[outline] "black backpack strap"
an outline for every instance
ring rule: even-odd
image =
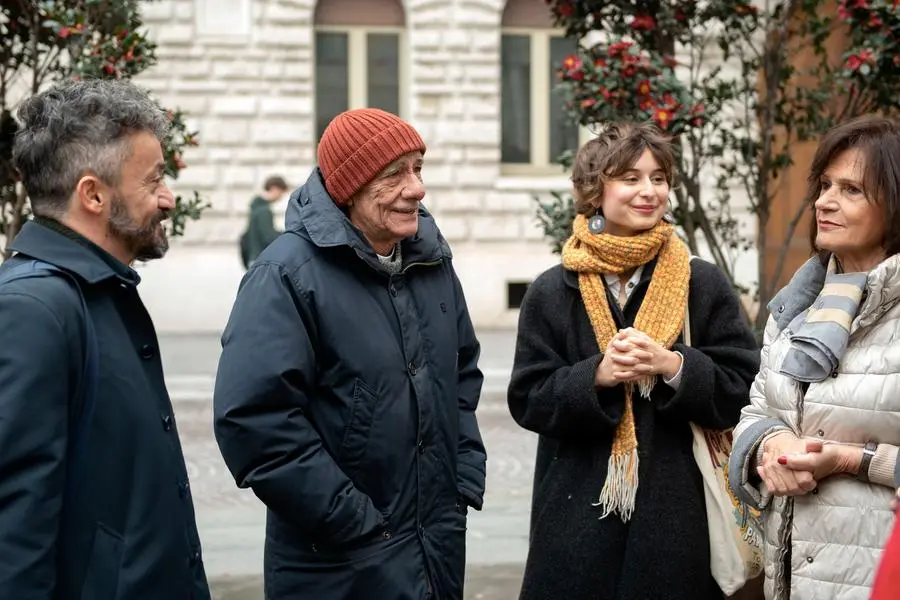
[[[92,422],[98,388],[99,374],[99,349],[93,321],[90,315],[84,295],[78,280],[71,274],[49,263],[37,260],[24,260],[0,270],[0,285],[17,280],[37,277],[56,276],[68,279],[77,290],[81,304],[84,327],[84,352],[85,360],[78,392],[69,407],[68,421],[69,425],[66,466],[66,487],[63,510],[65,512],[73,495],[76,483],[83,478],[80,474],[84,464],[84,450]]]

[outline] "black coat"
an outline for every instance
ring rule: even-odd
[[[75,276],[82,287],[95,330],[99,353],[99,375],[92,418],[80,445],[84,468],[76,469],[70,497],[65,498],[66,517],[61,516],[65,493],[69,406],[76,397],[85,364],[85,321],[75,284],[60,276],[23,279],[0,286],[0,599],[118,600],[196,600],[209,598],[185,464],[164,379],[154,327],[137,292],[138,274],[83,238],[57,224],[29,222],[12,244],[19,254],[0,267],[5,270],[28,256],[56,265]]]
[[[602,357],[580,295],[576,274],[557,266],[542,274],[528,289],[521,309],[514,367],[507,397],[512,415],[521,426],[540,434],[534,482],[530,543],[521,600],[617,600],[702,600],[722,597],[709,571],[709,545],[701,478],[693,457],[690,420],[703,427],[724,428],[736,425],[758,367],[758,351],[750,331],[741,315],[737,298],[719,269],[708,263],[694,259],[690,284],[692,348],[677,342],[673,348],[684,355],[682,378],[677,392],[660,381],[648,400],[636,397],[634,409],[639,450],[639,483],[634,514],[626,525],[615,513],[601,520],[597,502],[605,480],[613,436],[624,407],[623,387],[597,390],[594,385],[595,372]],[[609,305],[619,328],[631,326],[652,276],[653,263],[648,265],[623,312],[607,291]]]
[[[287,211],[285,232],[261,253],[243,280],[225,332],[214,397],[216,435],[223,457],[240,487],[250,487],[269,508],[265,557],[265,583],[267,599],[378,600],[462,599],[465,560],[466,504],[481,508],[485,479],[485,452],[474,415],[483,379],[477,365],[479,350],[460,285],[452,267],[450,250],[428,213],[420,209],[418,235],[402,241],[403,272],[389,276],[371,248],[327,194],[317,169],[303,187],[293,193]]]

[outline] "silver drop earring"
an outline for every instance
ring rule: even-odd
[[[668,211],[663,215],[663,220],[667,223],[671,224],[675,224],[676,221],[673,213],[669,211]]]
[[[602,234],[605,228],[606,220],[603,216],[599,210],[588,220],[588,228],[591,233],[596,234]]]

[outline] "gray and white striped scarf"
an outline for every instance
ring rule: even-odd
[[[852,323],[858,312],[866,286],[868,273],[838,273],[836,258],[832,256],[829,261],[823,287],[810,307],[798,314],[787,327],[791,332],[789,348],[779,372],[798,381],[809,383],[822,381],[835,370],[847,347]]]

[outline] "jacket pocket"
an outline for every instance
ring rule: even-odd
[[[102,523],[98,523],[91,548],[81,594],[82,600],[116,600],[120,567],[124,546],[123,538],[117,533]]]
[[[353,398],[353,404],[350,417],[345,429],[339,455],[339,463],[346,467],[349,477],[361,470],[362,465],[379,401],[376,395],[361,379],[357,378],[354,385]]]

